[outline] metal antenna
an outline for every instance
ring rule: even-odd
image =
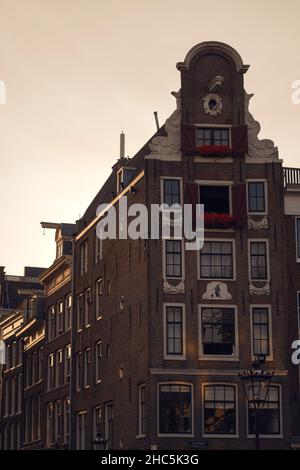
[[[157,111],[154,111],[154,116],[156,125],[157,131],[159,130],[159,126],[158,115]]]

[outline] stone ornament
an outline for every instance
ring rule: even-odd
[[[206,292],[202,295],[202,299],[213,300],[231,300],[232,296],[228,291],[228,288],[226,283],[215,281],[207,284],[206,288]]]
[[[218,95],[214,93],[208,93],[203,99],[203,104],[205,113],[214,116],[221,114],[222,110],[222,98]]]
[[[270,289],[270,284],[268,283],[264,284],[266,285],[262,287],[258,287],[254,286],[250,281],[249,292],[249,294],[252,295],[267,295],[269,296],[271,292]]]
[[[254,229],[252,230],[268,229],[269,227],[269,223],[268,218],[265,214],[265,216],[260,219],[261,220],[255,220],[250,217],[252,216],[248,216],[248,228],[249,230]]]
[[[183,280],[182,280],[176,285],[175,286],[170,284],[169,283],[167,279],[164,279],[164,283],[163,288],[164,293],[175,294],[183,294],[185,290],[185,285]]]

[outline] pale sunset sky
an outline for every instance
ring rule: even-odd
[[[180,88],[180,76],[175,66],[196,43],[209,40],[223,41],[234,47],[251,67],[245,76],[245,87],[248,93],[255,93],[249,109],[262,126],[260,138],[271,138],[279,148],[279,153],[286,166],[300,167],[299,135],[300,131],[300,105],[291,104],[292,82],[300,79],[300,0],[274,0],[229,0],[225,1],[181,0],[0,0],[0,79],[6,83],[6,105],[0,105],[0,196],[1,212],[0,265],[6,266],[6,274],[22,274],[24,265],[47,267],[52,263],[55,255],[54,232],[48,230],[44,236],[39,221],[74,222],[83,213],[108,176],[119,153],[119,134],[123,129],[126,135],[126,154],[132,157],[156,130],[152,111],[157,110],[161,125],[175,108],[175,100],[170,93]]]

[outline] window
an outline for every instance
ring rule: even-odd
[[[28,355],[26,359],[26,387],[30,387],[32,385],[33,381],[33,371],[32,364],[33,366],[32,356],[30,355]]]
[[[235,312],[233,308],[213,307],[201,307],[201,349],[202,355],[223,356],[234,356],[236,352],[235,341]]]
[[[102,341],[98,341],[95,346],[95,382],[97,383],[101,382],[101,366],[102,348]]]
[[[252,307],[252,338],[253,352],[253,356],[264,354],[264,355],[269,356],[270,354],[270,334],[269,315],[269,311],[268,307]]]
[[[118,171],[117,176],[117,191],[118,193],[122,191],[130,182],[135,174],[136,170],[135,168],[123,167]]]
[[[274,385],[270,385],[269,391],[264,406],[260,411],[260,420],[259,431],[260,435],[277,435],[281,433],[280,403],[280,391],[279,386]],[[249,386],[248,393],[249,398],[248,407],[248,433],[251,435],[255,434],[255,412],[256,414],[254,403],[253,390],[252,386]],[[258,382],[256,386],[254,383],[254,395],[259,394],[259,388],[262,386]]]
[[[220,384],[204,385],[204,434],[211,435],[219,435],[228,434],[232,435],[236,434],[236,390],[234,386]]]
[[[10,405],[11,403],[10,411],[10,415],[14,415],[16,410],[15,408],[16,404],[16,376],[13,376],[11,379],[11,396]]]
[[[48,403],[47,406],[47,445],[48,447],[51,446],[54,440],[54,429],[53,410],[53,403]]]
[[[98,406],[93,409],[93,439],[95,439],[100,435],[101,431],[101,419],[102,411],[101,406]]]
[[[89,372],[90,354],[90,350],[91,349],[87,348],[84,350],[83,363],[83,387],[85,388],[89,387]]]
[[[48,311],[48,340],[51,341],[55,336],[55,307],[53,306],[51,306]]]
[[[182,240],[165,240],[165,253],[166,275],[167,278],[182,278]]]
[[[205,241],[203,248],[200,251],[200,277],[208,279],[234,279],[233,258],[233,242],[213,241]]]
[[[61,402],[59,399],[55,404],[55,441],[59,442],[61,441],[62,431],[62,409]]]
[[[82,275],[86,273],[88,269],[88,242],[86,239],[80,246],[80,274]]]
[[[44,351],[43,347],[40,347],[38,351],[38,381],[42,380],[43,376],[43,363]]]
[[[56,250],[56,259],[60,258],[61,256],[62,258],[63,252],[63,242],[61,239],[61,241],[57,243]]]
[[[159,434],[192,434],[192,398],[191,385],[177,384],[159,384]]]
[[[143,384],[138,387],[138,435],[141,436],[145,435],[146,431],[145,423],[146,405],[146,389],[145,384]]]
[[[32,404],[31,399],[29,399],[25,401],[25,424],[24,422],[25,430],[25,442],[31,442],[32,438]]]
[[[224,145],[229,146],[229,129],[227,128],[198,128],[197,131],[197,146],[208,145]]]
[[[102,286],[102,279],[98,279],[96,282],[96,318],[97,320],[102,318],[101,311],[101,304]]]
[[[22,374],[18,374],[17,379],[17,413],[21,413],[22,411],[22,395],[23,391],[22,378]]]
[[[77,331],[80,331],[82,329],[83,321],[83,294],[79,294],[77,297],[76,316],[76,325]]]
[[[89,306],[92,300],[92,295],[91,290],[90,288],[85,291],[84,314],[84,323],[85,327],[86,327],[90,326],[89,315]]]
[[[107,449],[113,449],[114,428],[114,412],[113,403],[107,403],[105,406],[105,438],[107,441]]]
[[[54,388],[54,355],[53,353],[49,355],[48,356],[48,369],[47,380],[48,390],[50,390]]]
[[[265,192],[265,182],[259,181],[255,181],[257,182],[248,182],[248,212],[251,213],[264,213],[266,209]]]
[[[300,333],[300,291],[298,291],[297,294],[297,303],[298,315],[297,319],[298,317],[298,328]]]
[[[267,245],[265,241],[250,241],[250,256],[251,280],[267,280],[268,276],[267,261]]]
[[[18,365],[21,365],[23,361],[23,343],[21,338],[18,342]]]
[[[11,388],[10,385],[11,385],[10,378],[7,378],[5,382],[5,395],[3,395],[3,396],[5,400],[5,412],[4,416],[8,417],[10,409],[10,393]]]
[[[17,343],[15,342],[14,341],[11,345],[12,362],[12,367],[13,369],[16,365],[17,355]]]
[[[180,205],[181,203],[180,190],[180,179],[163,179],[163,203],[168,205],[170,207],[174,205]]]
[[[184,350],[184,338],[185,334],[184,329],[184,321],[183,306],[169,305],[165,307],[165,356],[170,356],[170,358],[176,358],[176,356],[183,356],[185,351]]]
[[[71,324],[72,306],[72,297],[73,296],[69,295],[65,298],[65,329],[66,331],[71,328]]]
[[[71,368],[71,345],[67,345],[64,350],[65,356],[64,376],[64,383],[67,384],[70,382]]]
[[[95,264],[96,264],[102,259],[103,253],[103,239],[100,238],[97,233],[97,229],[95,232]]]
[[[81,389],[81,357],[82,355],[80,351],[79,353],[77,353],[75,357],[76,373],[76,391],[80,391]]]
[[[300,262],[300,217],[296,218],[296,245],[297,261]]]
[[[200,185],[200,203],[204,205],[204,213],[230,214],[229,186],[223,186],[215,185],[217,186],[204,185]]]
[[[64,399],[64,440],[63,438],[64,443],[68,443],[69,442],[70,434],[70,398],[68,397]]]
[[[81,411],[76,414],[76,450],[85,450],[86,444],[86,420],[87,412],[85,411]]]
[[[22,446],[22,427],[21,423],[17,423],[17,447],[16,445],[17,450],[20,450]]]
[[[63,352],[62,350],[58,350],[56,353],[56,382],[56,387],[63,385]]]
[[[33,384],[37,383],[38,382],[39,366],[38,354],[38,350],[33,352]]]
[[[57,335],[62,333],[63,329],[63,302],[61,301],[59,301],[57,305],[57,309],[56,326],[56,333]]]

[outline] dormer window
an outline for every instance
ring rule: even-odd
[[[135,173],[136,169],[131,167],[124,167],[120,168],[117,174],[117,193],[121,192],[130,182],[132,180]]]
[[[197,147],[200,147],[204,145],[213,146],[229,146],[229,128],[197,128]]]
[[[62,257],[63,253],[63,242],[62,240],[58,242],[57,241],[56,254],[56,259],[60,259],[58,258]]]

